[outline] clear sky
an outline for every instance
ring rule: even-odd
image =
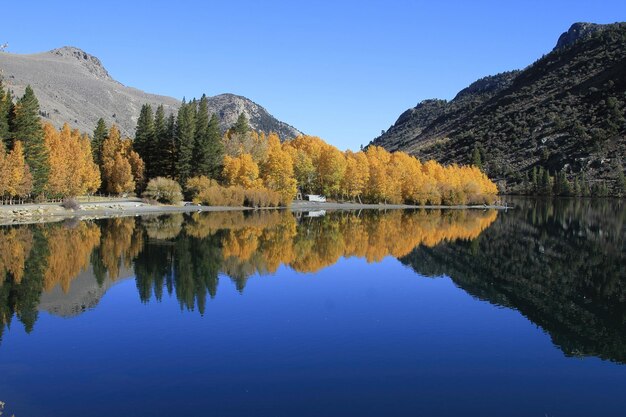
[[[579,0],[507,1],[251,1],[70,1],[15,1],[3,5],[0,43],[9,42],[9,52],[30,54],[66,45],[76,46],[100,58],[113,77],[122,83],[153,93],[190,98],[227,92],[243,95],[262,105],[278,118],[309,134],[318,135],[340,148],[356,148],[372,139],[393,124],[401,112],[427,98],[451,99],[461,89],[480,77],[526,66],[553,48],[559,35],[577,21],[608,23],[626,20],[626,1]]]

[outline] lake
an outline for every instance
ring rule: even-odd
[[[286,211],[218,212],[118,218],[0,227],[0,330],[0,401],[6,402],[5,415],[25,416],[470,416],[623,416],[626,406],[626,207],[623,201],[555,200],[519,199],[513,211],[449,210],[318,212],[293,213]]]

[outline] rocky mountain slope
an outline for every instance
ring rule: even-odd
[[[17,96],[21,95],[28,84],[32,86],[40,102],[42,117],[59,126],[68,121],[72,126],[86,132],[92,132],[99,117],[104,118],[107,124],[116,123],[125,135],[133,137],[136,123],[142,105],[148,103],[155,107],[163,103],[167,112],[175,112],[180,105],[180,101],[171,97],[150,94],[134,88],[125,86],[112,78],[99,59],[77,48],[71,47],[65,47],[42,53],[25,55],[0,52],[0,68],[4,82]],[[240,112],[244,112],[248,117],[251,126],[255,129],[267,132],[275,130],[283,139],[296,136],[301,133],[291,126],[274,118],[261,106],[244,97],[228,94],[223,94],[209,98],[209,111],[219,114],[223,130],[230,127],[236,120]]]
[[[618,173],[626,164],[626,23],[603,25],[576,23],[560,37],[554,50],[521,71],[514,71],[483,78],[457,94],[453,100],[427,100],[404,112],[392,127],[371,143],[392,150],[404,150],[425,159],[432,158],[445,163],[469,163],[474,148],[479,149],[487,174],[502,181],[509,191],[521,190],[528,174],[535,167],[542,167],[553,173],[564,171],[570,178],[583,172],[590,181],[605,181],[612,189],[617,186]]]

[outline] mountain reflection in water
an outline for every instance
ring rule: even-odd
[[[342,257],[356,257],[377,263],[387,256],[395,257],[415,271],[417,278],[447,276],[459,287],[478,299],[517,310],[549,334],[554,344],[568,356],[591,356],[626,364],[626,209],[620,201],[559,200],[551,201],[526,199],[515,201],[516,209],[507,212],[443,210],[334,212],[318,217],[286,211],[217,212],[71,222],[0,228],[0,335],[17,318],[31,332],[41,309],[69,316],[95,306],[105,291],[121,279],[134,276],[140,301],[147,302],[173,293],[183,309],[204,313],[208,300],[216,296],[219,279],[228,277],[242,293],[249,277],[275,273],[281,264],[301,273],[315,272],[334,264]],[[71,300],[73,290],[91,287]]]
[[[375,263],[387,256],[402,257],[418,245],[433,246],[445,241],[474,239],[497,218],[497,211],[394,211],[338,212],[315,218],[287,211],[266,210],[254,212],[218,212],[156,216],[114,218],[95,221],[70,221],[59,223],[1,227],[0,233],[0,336],[15,317],[31,332],[37,319],[40,298],[58,287],[65,293],[71,292],[72,281],[88,270],[99,287],[122,278],[121,271],[134,270],[140,299],[147,302],[153,294],[160,300],[164,292],[175,293],[182,307],[204,313],[207,296],[215,297],[220,273],[226,275],[234,281],[239,291],[243,291],[247,281],[252,275],[273,273],[283,264],[299,272],[313,272],[335,263],[341,257],[360,257]]]

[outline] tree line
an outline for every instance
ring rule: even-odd
[[[58,130],[48,123],[41,123],[39,105],[31,87],[27,87],[23,96],[14,102],[9,92],[0,86],[0,196],[10,200],[17,199],[60,198],[91,194],[97,191],[118,195],[135,193],[171,203],[186,197],[209,205],[232,205],[269,206],[288,205],[299,194],[323,194],[331,198],[373,203],[458,204],[492,202],[497,192],[496,186],[477,168],[472,166],[443,166],[433,161],[423,162],[403,152],[391,153],[374,145],[360,152],[342,151],[318,138],[304,135],[283,143],[275,133],[266,134],[252,130],[246,117],[242,112],[233,126],[221,133],[218,115],[209,113],[208,99],[204,94],[199,100],[183,101],[177,112],[167,115],[162,105],[155,110],[146,103],[140,111],[134,138],[123,138],[117,126],[107,126],[103,119],[99,120],[91,138],[65,125]]]

